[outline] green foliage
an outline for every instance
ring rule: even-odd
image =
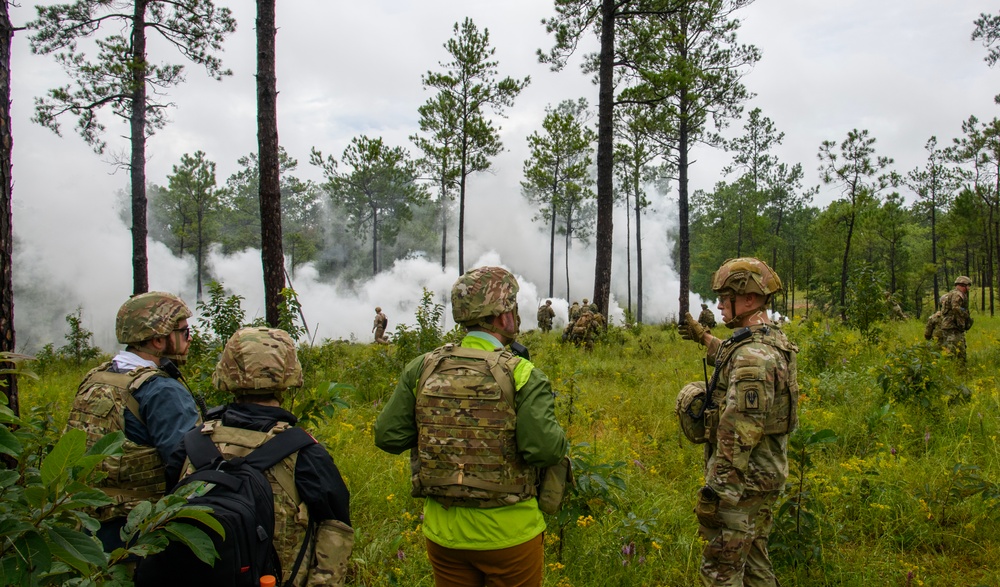
[[[301,307],[297,294],[293,289],[286,287],[280,291],[282,298],[278,305],[279,317],[278,328],[286,331],[291,336],[293,340],[298,341],[307,331],[303,322],[302,326],[298,323],[302,320]]]
[[[144,501],[130,513],[121,535],[127,546],[107,553],[92,534],[100,525],[91,515],[93,508],[111,504],[112,500],[94,486],[104,475],[97,467],[106,457],[120,455],[125,434],[117,432],[104,437],[88,449],[85,431],[71,428],[60,434],[52,425],[51,406],[31,408],[29,418],[17,418],[6,406],[0,406],[0,450],[13,465],[0,469],[0,527],[3,533],[0,548],[0,581],[6,585],[37,585],[92,584],[131,585],[131,578],[124,562],[128,556],[142,557],[162,550],[171,541],[179,540],[188,545],[198,557],[211,562],[216,556],[211,540],[205,532],[193,528],[180,533],[176,527],[176,520],[194,519],[221,533],[221,528],[204,507],[189,506],[184,496],[169,496],[154,505]]]
[[[576,478],[576,483],[564,508],[560,513],[560,519],[566,518],[573,521],[580,515],[586,515],[594,512],[595,507],[608,504],[617,504],[620,495],[626,491],[626,483],[621,471],[626,465],[625,461],[601,462],[597,447],[585,442],[575,444],[570,453]]]
[[[197,306],[201,323],[206,330],[211,333],[207,339],[208,344],[222,346],[238,330],[245,325],[246,316],[241,304],[244,299],[241,295],[234,294],[227,296],[224,288],[221,283],[213,281],[209,285],[209,301],[198,302]]]
[[[300,180],[293,174],[298,167],[298,161],[289,155],[283,147],[279,146],[279,188],[281,196],[282,238],[284,252],[289,258],[293,277],[297,266],[315,259],[321,247],[324,233],[324,216],[320,198],[320,190],[313,182]],[[248,248],[260,248],[261,235],[259,193],[260,186],[258,153],[253,152],[238,159],[237,164],[241,168],[227,179],[219,216],[227,229],[219,236],[225,253],[231,253]]]
[[[870,265],[865,264],[854,269],[849,282],[847,301],[847,324],[858,329],[869,342],[876,343],[882,334],[878,324],[885,321],[888,310],[883,276]]]
[[[926,410],[940,409],[942,401],[952,388],[951,381],[944,373],[941,353],[933,343],[918,343],[887,354],[879,372],[877,380],[886,398],[894,402],[915,404]]]
[[[590,115],[587,100],[581,97],[578,101],[564,100],[556,108],[548,107],[542,125],[544,133],[535,132],[527,138],[531,157],[524,162],[524,179],[521,183],[522,192],[538,210],[533,219],[548,226],[554,247],[554,232],[564,235],[564,245],[567,250],[574,239],[587,240],[592,232],[595,212],[593,187],[594,181],[590,170],[596,134],[586,123]],[[550,249],[550,260],[553,253]]]
[[[928,518],[934,520],[941,525],[947,526],[955,522],[952,509],[977,496],[985,501],[995,503],[1000,499],[1000,484],[984,475],[979,466],[961,463],[956,463],[942,480],[936,483],[930,481],[923,483],[916,492],[917,497],[924,500],[929,511]]]
[[[838,436],[830,429],[815,431],[809,426],[797,429],[789,439],[789,455],[790,475],[787,489],[788,495],[774,513],[774,525],[769,544],[770,553],[775,560],[794,566],[818,565],[823,563],[823,521],[824,507],[823,500],[816,495],[808,481],[808,471],[813,468],[813,452],[819,449],[821,445],[835,443]]]
[[[807,337],[804,342],[799,361],[800,368],[804,373],[819,374],[842,365],[847,346],[841,337],[836,334],[834,329],[828,322],[821,325],[817,324],[807,330]]]
[[[97,358],[101,356],[101,349],[93,346],[93,333],[82,325],[82,308],[78,307],[74,313],[66,315],[65,319],[69,327],[69,331],[65,336],[67,344],[59,348],[55,353],[59,356],[69,358],[79,365]],[[51,344],[44,349],[48,356],[51,352]]]
[[[410,359],[434,349],[442,344],[444,335],[442,324],[445,306],[434,301],[434,293],[424,288],[421,299],[415,313],[417,323],[414,331],[404,324],[398,324],[393,339],[400,361],[404,364]]]
[[[427,200],[425,189],[415,181],[419,175],[416,165],[402,147],[391,148],[383,143],[382,139],[360,136],[354,138],[344,151],[340,162],[330,156],[325,159],[320,151],[313,148],[309,161],[321,169],[327,182],[323,186],[337,206],[343,210],[355,235],[368,237],[371,248],[373,276],[381,270],[381,258],[378,252],[381,246],[394,244],[403,224],[412,219],[412,207]],[[340,164],[351,171],[339,171]]]
[[[26,25],[33,33],[30,38],[32,53],[52,54],[75,84],[49,90],[47,98],[36,99],[34,120],[60,134],[59,116],[69,114],[78,117],[77,132],[99,153],[103,153],[106,145],[101,136],[105,128],[98,115],[101,108],[108,106],[116,117],[129,121],[133,109],[141,109],[147,133],[165,126],[167,104],[156,100],[162,91],[183,81],[183,66],[165,63],[159,58],[134,54],[136,46],[135,34],[144,38],[150,32],[165,39],[164,45],[151,42],[150,46],[176,47],[188,60],[204,67],[211,77],[218,79],[231,74],[213,53],[221,50],[224,37],[235,31],[236,23],[229,8],[216,8],[211,0],[198,0],[182,3],[160,0],[150,0],[138,17],[132,12],[99,0],[78,0],[68,3],[45,6],[38,11],[38,18]],[[134,90],[137,81],[150,88],[141,104],[133,104]],[[97,55],[88,56],[83,49],[95,47],[95,43],[79,42],[95,36]]]
[[[529,77],[518,79],[510,77],[497,79],[498,62],[493,59],[496,49],[491,46],[488,29],[480,31],[470,17],[453,26],[453,37],[443,44],[451,60],[439,62],[444,71],[426,73],[421,79],[425,90],[437,91],[437,98],[431,98],[420,113],[423,122],[437,117],[444,125],[436,124],[430,144],[418,144],[426,152],[429,145],[432,150],[431,157],[439,161],[433,165],[437,170],[434,176],[443,182],[456,181],[461,195],[461,207],[465,205],[467,175],[490,169],[491,159],[503,150],[499,130],[488,116],[492,113],[501,116],[530,81]],[[460,271],[464,271],[464,226],[459,226],[458,264]],[[440,109],[451,109],[452,113],[444,113]]]
[[[1000,516],[995,486],[1000,480],[1000,418],[997,414],[996,340],[1000,337],[1000,320],[982,315],[968,334],[969,356],[964,371],[945,358],[938,366],[951,383],[944,397],[957,397],[962,385],[970,392],[962,401],[940,401],[930,413],[915,402],[888,401],[877,380],[888,357],[922,340],[922,325],[915,321],[886,322],[884,340],[876,345],[837,321],[787,325],[783,328],[799,347],[800,433],[789,441],[790,473],[785,494],[776,504],[771,549],[781,584],[856,587],[887,584],[912,585],[993,585],[1000,544],[995,531]],[[552,382],[558,419],[567,432],[578,469],[592,498],[566,502],[579,513],[547,517],[545,586],[692,585],[698,583],[701,544],[691,509],[704,475],[703,448],[681,442],[674,409],[676,391],[689,381],[702,380],[702,348],[678,338],[673,327],[640,325],[636,334],[622,328],[622,345],[599,344],[590,353],[559,343],[559,333],[526,332],[519,340],[531,349],[533,363]],[[408,458],[381,452],[372,443],[372,425],[409,355],[398,354],[396,346],[327,341],[298,349],[306,380],[289,407],[330,450],[351,491],[352,518],[359,533],[350,566],[356,583],[377,587],[429,582],[431,576],[421,524],[422,500],[409,497],[410,474]],[[39,421],[54,444],[75,389],[86,368],[58,358],[40,380],[21,379],[22,412]],[[837,442],[818,442],[817,431],[836,430]],[[192,379],[194,364],[182,367]]]
[[[316,426],[333,418],[338,409],[350,409],[350,404],[340,394],[347,392],[354,392],[355,388],[351,385],[335,382],[328,382],[325,391],[317,391],[302,398],[297,398],[289,408],[298,419],[298,424],[302,426]]]

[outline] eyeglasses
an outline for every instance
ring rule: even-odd
[[[191,334],[191,330],[190,326],[187,326],[183,328],[174,329],[173,332],[178,332],[183,334],[184,338],[190,338]]]

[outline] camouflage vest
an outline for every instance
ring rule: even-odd
[[[77,428],[86,431],[88,448],[105,436],[116,431],[125,431],[125,410],[130,411],[141,423],[145,424],[133,393],[154,376],[168,376],[162,371],[152,367],[145,367],[124,373],[109,372],[112,362],[107,362],[89,372],[79,386],[67,423],[67,428]],[[102,521],[126,515],[139,501],[161,498],[165,492],[164,465],[156,447],[139,444],[125,438],[122,456],[106,458],[98,468],[108,475],[98,486],[116,503],[96,509],[95,517]]]
[[[775,382],[774,402],[765,417],[764,434],[774,435],[791,433],[798,426],[798,401],[797,368],[795,356],[799,348],[790,342],[783,336],[779,336],[780,331],[769,327],[754,329],[751,335],[736,341],[734,344],[723,344],[716,359],[716,373],[720,373],[738,348],[751,342],[763,343],[776,349],[784,356],[788,366],[788,384],[782,387]],[[706,425],[713,443],[718,423],[720,405],[724,403],[728,385],[720,386],[715,385],[718,379],[714,373],[713,378],[709,385],[712,397],[711,408],[705,412]],[[742,374],[737,368],[728,377],[739,380],[763,376],[763,374],[747,372]],[[739,337],[734,333],[734,339]]]
[[[282,584],[303,584],[310,567],[309,552],[313,549],[307,549],[307,555],[300,568],[294,583],[288,575],[293,567],[306,533],[308,518],[307,508],[301,502],[295,484],[294,474],[298,453],[294,453],[263,473],[271,485],[274,498],[275,526],[273,542],[285,574]],[[220,420],[210,420],[203,425],[202,433],[209,434],[225,459],[245,456],[271,438],[290,427],[289,423],[279,422],[268,433],[223,425]],[[195,470],[187,461],[184,466],[185,476]]]
[[[514,504],[536,495],[537,470],[525,463],[518,453],[515,434],[516,419],[513,371],[520,359],[508,351],[485,351],[448,344],[426,355],[417,388],[416,417],[418,428],[418,448],[411,453],[414,497],[430,497],[447,506],[488,508]]]

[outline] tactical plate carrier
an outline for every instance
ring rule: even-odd
[[[130,411],[141,423],[145,424],[133,393],[154,376],[168,376],[162,371],[152,367],[144,367],[124,373],[110,372],[111,362],[107,362],[89,372],[79,386],[67,423],[67,428],[77,428],[86,431],[88,448],[105,436],[116,431],[125,431],[125,410]],[[95,517],[102,521],[126,515],[139,501],[160,498],[165,491],[164,465],[156,447],[138,444],[126,438],[123,445],[123,455],[106,458],[99,467],[108,475],[100,484],[100,489],[115,500],[114,504],[98,508]]]
[[[507,351],[485,351],[448,344],[430,353],[425,357],[417,388],[416,417],[418,428],[418,448],[410,454],[414,497],[431,497],[446,506],[489,508],[513,504],[536,496],[537,469],[527,465],[518,454],[515,433],[516,416],[513,372],[520,359]]]

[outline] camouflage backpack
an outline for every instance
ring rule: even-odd
[[[578,337],[581,337],[586,335],[594,318],[594,314],[589,311],[581,313],[581,314],[574,324],[573,329],[573,334]]]
[[[161,370],[151,367],[145,367],[124,373],[115,373],[108,370],[113,363],[107,362],[90,371],[80,384],[67,423],[67,428],[77,428],[86,431],[88,448],[111,432],[125,431],[125,410],[130,411],[141,423],[146,424],[139,412],[139,406],[132,394],[154,376],[168,376]],[[138,444],[125,438],[122,455],[105,459],[98,468],[108,474],[99,487],[116,502],[112,505],[98,508],[95,516],[101,521],[126,515],[139,501],[159,498],[165,493],[164,466],[156,447]]]
[[[507,351],[487,351],[448,344],[430,353],[425,357],[417,388],[416,415],[419,432],[417,450],[411,453],[413,497],[430,497],[446,505],[487,508],[514,504],[536,495],[537,470],[525,463],[518,453],[515,432],[516,419],[513,371],[520,359]]]
[[[930,315],[925,325],[924,337],[928,341],[936,335],[941,326],[942,318],[940,311],[936,311]]]

